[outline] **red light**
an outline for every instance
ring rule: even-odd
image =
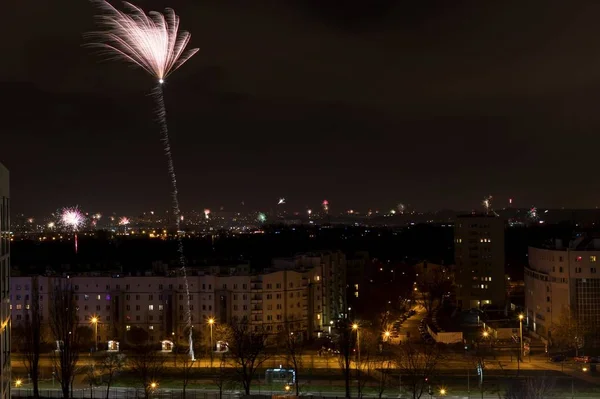
[[[582,261],[582,257],[581,256],[577,256],[576,261],[578,262]]]

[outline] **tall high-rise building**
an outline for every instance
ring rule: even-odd
[[[9,214],[10,210],[9,193],[9,171],[0,163],[0,323],[0,371],[1,375],[0,382],[0,393],[1,399],[10,399],[10,384],[11,378],[10,371],[10,320],[11,322],[9,303],[10,287],[9,283],[10,269],[10,221]]]
[[[504,245],[505,223],[503,219],[492,214],[472,214],[457,217],[455,225],[454,245],[455,251],[457,298],[457,305],[463,309],[486,307],[490,305],[497,308],[504,308],[506,301],[505,274],[505,250]]]

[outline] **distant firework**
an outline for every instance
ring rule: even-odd
[[[121,217],[119,221],[119,225],[124,226],[126,226],[130,224],[130,219],[126,217]]]
[[[282,197],[282,199],[281,197],[278,201],[278,205],[282,205],[286,203],[286,199]]]
[[[204,209],[204,211],[205,219],[209,219],[209,216],[211,212],[210,209]]]
[[[323,199],[322,206],[323,210],[326,214],[329,210],[329,201],[325,199],[324,201]]]
[[[482,205],[484,206],[486,213],[489,213],[491,211],[492,207],[492,197],[491,195],[489,196],[484,198],[483,202],[482,200]]]
[[[78,253],[78,237],[77,233],[81,227],[85,224],[85,215],[81,212],[77,206],[69,208],[63,208],[60,214],[60,222],[62,226],[74,232],[74,243],[75,253]]]
[[[398,203],[397,208],[398,212],[401,214],[403,214],[405,212],[406,208],[405,204],[401,203]]]
[[[263,213],[258,213],[257,220],[262,223],[264,223],[266,220],[267,219],[265,214]]]
[[[80,211],[78,207],[72,207],[70,208],[63,208],[60,213],[60,221],[62,226],[66,228],[75,232],[79,230],[85,223],[85,218],[84,214]]]
[[[307,212],[309,217],[310,217],[312,213],[312,209],[308,209]]]
[[[537,208],[534,206],[528,211],[527,215],[530,220],[534,221],[538,220],[539,217]]]

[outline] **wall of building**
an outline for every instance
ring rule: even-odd
[[[548,249],[530,247],[528,255],[529,266],[525,271],[525,303],[528,327],[543,337],[548,339],[548,332],[552,327],[552,323],[558,323],[564,313],[573,310],[573,315],[589,322],[600,325],[600,274],[600,250]]]
[[[10,363],[10,332],[11,322],[9,302],[10,253],[10,203],[9,180],[9,171],[0,163],[0,371],[2,374],[0,384],[0,395],[2,399],[10,399],[10,384],[11,380]]]
[[[209,335],[208,319],[213,318],[219,323],[229,323],[235,320],[247,319],[252,326],[273,334],[289,329],[313,336],[322,331],[324,323],[336,319],[336,314],[331,314],[331,303],[341,303],[338,284],[331,284],[328,279],[338,282],[339,278],[334,278],[330,258],[326,256],[324,262],[309,261],[307,267],[294,263],[293,270],[271,270],[259,275],[229,275],[209,274],[188,276],[192,323],[205,337]],[[69,282],[75,291],[80,325],[91,325],[92,316],[98,319],[98,342],[105,343],[109,340],[125,341],[126,331],[138,327],[148,331],[151,342],[158,342],[164,339],[172,339],[178,342],[186,342],[187,314],[187,302],[185,285],[182,277],[156,276],[111,276],[90,274],[69,276]],[[31,303],[32,287],[37,281],[43,322],[49,321],[49,292],[57,280],[68,277],[28,276],[12,278],[10,289],[11,304],[14,323],[24,322]],[[339,270],[341,266],[336,266],[335,270],[343,275]]]
[[[457,304],[464,309],[475,308],[490,305],[500,308],[504,308],[506,301],[505,272],[505,258],[504,239],[505,223],[503,219],[492,215],[471,215],[458,217],[455,223],[455,232],[454,236],[457,290]]]

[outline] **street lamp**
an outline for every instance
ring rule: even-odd
[[[523,314],[519,314],[518,319],[519,317],[520,327],[520,349],[519,358],[522,362],[523,350],[523,322],[524,316]]]
[[[354,323],[352,326],[352,329],[356,331],[357,335],[357,358],[359,364],[360,362],[360,340],[359,327],[358,323]]]
[[[211,353],[213,350],[213,326],[215,322],[215,319],[211,317],[211,318],[208,319],[208,323],[210,327],[210,335]]]
[[[447,393],[447,392],[445,388],[441,388],[439,392],[441,396],[445,396]]]
[[[95,333],[94,337],[95,341],[95,350],[98,351],[98,324],[99,320],[98,317],[94,316],[90,320],[92,324],[94,324]]]
[[[19,388],[19,386],[20,388],[22,384],[22,380],[20,379],[16,379],[15,382],[15,387]]]
[[[155,390],[157,388],[158,384],[157,382],[151,382],[150,384],[150,388],[153,390]]]
[[[386,343],[389,338],[391,334],[389,331],[385,331],[384,334],[384,338],[385,338],[384,340]]]

